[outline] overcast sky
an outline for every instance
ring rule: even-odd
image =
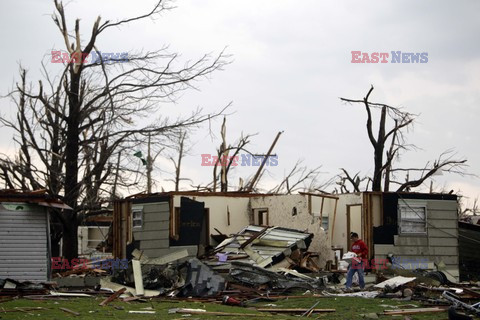
[[[147,20],[109,31],[97,39],[98,49],[108,52],[126,52],[157,49],[168,43],[171,52],[179,52],[185,61],[197,58],[206,53],[217,53],[226,47],[234,62],[199,84],[200,91],[186,92],[176,105],[167,105],[162,108],[166,115],[174,112],[189,113],[198,106],[209,112],[220,109],[232,100],[234,114],[228,117],[227,138],[232,144],[242,133],[257,133],[249,150],[265,154],[278,131],[284,130],[275,150],[279,160],[279,166],[270,168],[262,183],[264,187],[272,186],[301,158],[308,167],[323,166],[321,179],[327,180],[343,167],[354,173],[371,174],[373,169],[373,152],[365,130],[366,115],[361,106],[342,104],[338,97],[362,99],[372,83],[375,87],[371,100],[404,107],[408,111],[419,115],[415,127],[408,135],[409,141],[422,149],[403,155],[401,164],[406,167],[421,166],[447,149],[454,149],[460,158],[467,157],[471,174],[480,174],[480,153],[477,140],[477,124],[480,119],[480,44],[479,40],[480,22],[480,1],[315,1],[249,0],[239,1],[217,0],[177,0],[175,9],[165,13],[155,21]],[[18,77],[18,63],[29,69],[32,80],[39,78],[40,61],[53,49],[64,49],[63,41],[52,20],[53,1],[42,0],[2,1],[0,13],[1,51],[0,94],[6,94]],[[104,20],[114,20],[148,12],[156,1],[77,1],[69,1],[65,9],[73,28],[74,18],[81,17],[81,29],[86,39],[94,19],[100,14]],[[184,164],[183,175],[192,179],[197,184],[210,182],[212,167],[201,167],[201,153],[214,153],[219,140],[212,140],[205,127],[190,138],[192,149]],[[370,53],[398,51],[428,54],[428,63],[391,63],[391,56],[385,64],[352,63],[352,50]],[[436,188],[460,190],[472,199],[480,194],[479,179],[445,174],[434,179]],[[0,148],[6,152],[14,147],[4,128]],[[161,181],[172,177],[165,173],[157,173],[158,185],[169,191],[173,185]],[[236,184],[239,175],[245,176],[253,174],[256,168],[241,168],[232,178]],[[12,106],[4,98],[0,103],[0,113],[9,113]],[[156,164],[168,171],[170,164],[162,159]],[[218,132],[221,122],[213,122],[213,129]]]

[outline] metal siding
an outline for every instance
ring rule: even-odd
[[[48,233],[47,228],[48,221],[46,211],[42,208],[38,208],[38,211],[10,211],[0,206],[0,278],[9,278],[20,281],[48,281],[48,241],[47,237]]]
[[[409,257],[416,258],[425,258],[432,262],[438,263],[443,261],[453,275],[457,277],[459,272],[458,265],[459,257],[458,234],[457,209],[457,202],[453,200],[438,200],[420,199],[414,200],[406,199],[407,203],[421,203],[426,204],[427,210],[427,235],[415,235],[403,234],[394,236],[394,245],[375,245],[375,258],[384,258],[389,252],[399,257],[405,258]],[[401,200],[399,200],[399,205],[401,204]]]
[[[133,228],[134,239],[140,241],[140,249],[145,250],[144,253],[151,258],[152,257],[156,257],[162,252],[168,252],[169,248],[169,218],[170,212],[168,203],[143,203],[143,224],[142,228]]]

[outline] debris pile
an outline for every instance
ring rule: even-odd
[[[313,264],[310,255],[306,256],[302,256],[300,252],[305,252],[308,248],[313,238],[313,234],[285,228],[273,227],[247,226],[237,234],[226,239],[216,247],[215,252],[218,261],[223,262],[234,260],[251,264],[263,268],[273,266],[287,260],[288,264],[296,264],[300,266],[302,264],[306,267]],[[297,253],[290,258],[293,252]],[[315,270],[319,270],[318,266]]]
[[[318,265],[315,253],[308,251],[314,234],[286,228],[247,226],[237,233],[226,238],[208,254],[201,258],[191,258],[185,248],[157,258],[150,258],[136,248],[132,253],[133,259],[126,261],[125,268],[118,268],[111,272],[91,266],[55,274],[55,282],[79,280],[80,285],[57,285],[53,283],[38,283],[20,282],[9,279],[0,280],[0,296],[9,298],[17,296],[66,298],[84,296],[103,295],[99,305],[103,307],[116,300],[127,302],[140,301],[147,299],[164,299],[215,302],[238,307],[249,306],[259,301],[274,302],[282,298],[317,297],[338,297],[351,296],[369,299],[377,298],[407,301],[403,308],[394,308],[388,304],[382,315],[403,315],[430,312],[448,312],[453,315],[461,309],[468,313],[480,315],[480,289],[473,283],[454,283],[441,271],[408,270],[393,268],[391,263],[384,269],[376,271],[364,291],[357,289],[346,293],[340,280],[346,271],[337,270],[325,271]],[[335,312],[335,309],[319,309],[318,302],[310,308],[276,308],[272,303],[270,308],[256,308],[256,312],[291,313],[307,316],[321,312]],[[216,315],[238,315],[233,313],[207,311],[203,309],[193,309],[175,308],[170,313]],[[154,310],[139,310],[131,312],[153,314]],[[63,307],[62,311],[75,315],[76,311]],[[98,280],[88,285],[86,279],[90,276]],[[422,304],[421,308],[417,307],[418,303]]]

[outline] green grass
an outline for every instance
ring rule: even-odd
[[[94,320],[115,319],[211,319],[215,318],[230,319],[260,319],[269,317],[269,313],[264,313],[265,317],[251,317],[245,316],[225,317],[201,315],[193,315],[189,317],[185,317],[180,314],[168,314],[168,310],[172,308],[200,308],[209,311],[216,311],[240,313],[258,313],[254,310],[249,308],[233,307],[212,303],[205,303],[181,301],[180,302],[151,300],[147,303],[135,302],[126,303],[117,300],[104,307],[98,305],[105,297],[93,297],[91,298],[73,298],[66,300],[36,300],[18,299],[1,303],[0,304],[0,319],[46,319],[50,320],[73,319],[90,319]],[[322,298],[307,297],[305,298],[293,298],[270,302],[265,302],[250,304],[251,307],[263,307],[267,304],[275,304],[277,308],[310,308],[315,302],[320,301],[316,308],[334,308],[337,312],[311,315],[310,319],[363,319],[361,314],[374,313],[380,313],[387,309],[395,309],[391,307],[386,307],[381,305],[399,306],[413,303],[403,301],[396,301],[388,299],[368,299],[352,297]],[[446,312],[440,313],[428,313],[416,315],[410,315],[410,319],[433,319],[440,320],[448,318]],[[47,309],[24,312],[1,312],[3,310],[10,310],[21,307],[25,308],[32,307],[42,307]],[[148,310],[144,308],[153,308],[157,314],[129,314],[128,310]],[[298,316],[283,315],[272,315],[271,318],[280,319],[298,319]],[[61,306],[82,314],[78,316],[67,313],[59,309]],[[404,319],[404,316],[396,317],[380,315],[380,319]],[[411,308],[409,305],[403,308]],[[413,304],[420,305],[414,302]]]

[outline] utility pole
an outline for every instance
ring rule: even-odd
[[[148,146],[147,157],[146,162],[147,162],[146,166],[147,180],[147,193],[150,194],[152,193],[152,182],[151,175],[153,168],[153,161],[151,155],[151,136],[149,132],[148,137]]]
[[[246,190],[247,192],[251,192],[253,189],[266,162],[270,156],[280,136],[283,132],[283,131],[278,132],[278,133],[271,146],[267,153],[267,154],[263,160],[261,165],[257,171],[254,177],[249,185]]]

